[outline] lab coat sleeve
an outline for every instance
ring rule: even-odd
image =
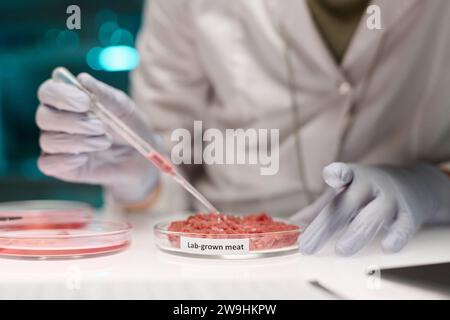
[[[416,150],[420,150],[418,159],[422,161],[437,165],[442,165],[450,169],[450,101],[442,101],[442,99],[429,104],[424,104],[424,106],[417,116],[418,120],[418,124],[415,128],[416,136]],[[439,83],[434,86],[447,86],[447,83]]]
[[[169,139],[174,129],[183,128],[193,131],[193,120],[201,120],[201,112],[205,109],[209,88],[209,84],[198,58],[195,45],[194,29],[191,17],[192,0],[153,0],[147,2],[145,6],[143,25],[138,37],[137,46],[140,56],[140,63],[131,76],[131,93],[136,103],[143,111],[153,129],[163,137],[167,151],[174,143]]]

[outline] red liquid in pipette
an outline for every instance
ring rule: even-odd
[[[157,167],[162,171],[169,174],[174,175],[175,175],[175,170],[171,163],[166,160],[163,156],[156,152],[152,152],[148,154],[147,158]]]
[[[180,184],[208,209],[212,212],[218,212],[204,197],[204,196],[199,193],[192,185],[181,176],[177,172],[171,163],[161,155],[157,152],[153,151],[148,154],[147,157],[154,165],[162,171],[173,176],[176,181]]]

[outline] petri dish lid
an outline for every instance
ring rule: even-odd
[[[78,218],[83,217],[85,218],[93,216],[94,209],[89,205],[81,202],[52,200],[31,200],[29,201],[6,202],[0,203],[0,223],[16,220],[29,219],[46,219],[51,220],[55,218]]]
[[[123,250],[130,244],[130,235],[131,227],[128,223],[117,221],[99,220],[93,218],[93,207],[79,202],[46,200],[42,201],[9,202],[0,204],[0,257],[58,258],[81,257],[117,252]]]

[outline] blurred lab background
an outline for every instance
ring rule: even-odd
[[[103,203],[100,187],[65,183],[45,176],[38,170],[36,161],[40,152],[38,143],[39,133],[34,121],[35,112],[38,105],[36,94],[39,84],[49,77],[53,68],[60,65],[65,66],[75,74],[85,71],[114,86],[128,91],[128,72],[137,66],[140,58],[134,48],[135,38],[140,25],[143,0],[131,0],[121,1],[99,0],[94,1],[84,0],[73,1],[57,0],[15,0],[13,1],[0,1],[0,192],[0,201],[28,200],[33,199],[54,199],[77,200],[88,202],[97,207]],[[77,5],[81,10],[81,30],[69,30],[66,26],[66,20],[70,15],[65,12],[70,5]]]

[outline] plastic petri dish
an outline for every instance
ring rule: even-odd
[[[298,240],[303,230],[299,225],[298,229],[282,231],[240,234],[222,234],[178,232],[167,230],[171,222],[163,222],[154,225],[154,236],[156,246],[161,250],[173,254],[201,258],[232,259],[244,259],[268,257],[284,255],[298,252]],[[277,219],[275,221],[286,222],[281,220]]]
[[[0,224],[0,256],[32,258],[74,258],[106,254],[121,251],[129,246],[131,239],[131,225],[125,222],[101,220],[93,220],[90,218],[68,218],[60,217],[53,220],[51,224],[39,222],[39,219],[29,220],[15,220]]]
[[[7,202],[0,204],[0,256],[5,257],[41,258],[59,258],[82,257],[118,252],[128,247],[130,240],[130,233],[131,227],[128,223],[94,219],[94,209],[87,204],[78,202],[65,201],[39,200],[35,201]]]

